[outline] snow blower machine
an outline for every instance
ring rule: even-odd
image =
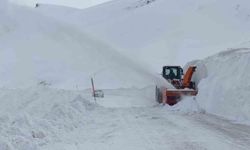
[[[198,93],[198,91],[194,82],[191,81],[193,75],[196,69],[196,66],[190,66],[184,75],[183,70],[180,66],[164,66],[162,70],[162,77],[168,81],[173,87],[172,88],[168,88],[156,87],[156,99],[159,103],[166,104],[170,105],[170,106],[174,105],[180,101],[183,96],[196,96]]]

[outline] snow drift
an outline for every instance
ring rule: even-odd
[[[244,48],[240,49],[234,49],[219,53],[206,59],[199,61],[195,61],[188,64],[194,64],[198,66],[197,71],[198,75],[194,80],[200,82],[198,86],[199,90],[197,97],[197,101],[200,107],[206,111],[206,112],[225,117],[234,120],[241,122],[250,122],[250,87],[250,83],[248,79],[250,78],[250,66],[249,68],[250,60],[250,48]],[[200,75],[203,74],[203,76]]]
[[[84,126],[84,124],[88,124],[89,115],[94,109],[98,109],[98,106],[92,103],[91,103],[80,95],[83,93],[63,90],[55,90],[44,87],[40,86],[42,87],[31,88],[23,90],[15,90],[1,89],[0,96],[1,102],[0,109],[0,150],[28,150],[49,149],[44,146],[51,145],[61,142],[59,141],[63,139],[67,142],[65,134],[77,130],[80,126]]]

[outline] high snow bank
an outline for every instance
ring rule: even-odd
[[[77,130],[79,126],[85,126],[82,124],[88,124],[87,120],[90,112],[98,106],[91,103],[80,95],[83,93],[61,90],[55,90],[44,87],[41,86],[23,90],[14,90],[0,89],[0,96],[1,101],[0,112],[0,150],[37,150],[46,145],[56,143],[63,139],[66,133],[71,132]]]
[[[204,109],[206,112],[222,116],[231,119],[238,121],[250,121],[250,84],[249,80],[250,76],[250,66],[249,68],[250,60],[250,48],[245,48],[241,49],[235,49],[226,51],[210,57],[202,61],[193,62],[193,64],[198,64],[197,73],[199,71],[201,66],[207,68],[202,70],[207,70],[207,77],[201,80],[198,86],[199,90],[199,93],[197,97],[197,101],[200,107]]]
[[[52,89],[41,85],[26,89],[17,89],[11,90],[3,88],[0,89],[0,99],[1,103],[0,108],[0,150],[48,150],[50,146],[57,145],[56,148],[50,148],[53,150],[62,150],[67,144],[74,145],[78,142],[84,144],[84,149],[91,149],[94,147],[88,147],[88,138],[91,136],[96,136],[100,135],[101,139],[95,139],[95,142],[99,142],[104,140],[103,138],[109,132],[109,129],[114,130],[118,129],[117,132],[120,133],[122,127],[116,127],[116,124],[124,119],[124,124],[129,124],[122,114],[119,118],[114,118],[120,111],[124,111],[134,117],[139,114],[130,111],[132,107],[141,106],[139,107],[151,106],[144,109],[146,110],[150,109],[155,104],[150,94],[154,91],[149,88],[141,89],[131,89],[105,90],[105,99],[97,99],[96,103],[94,101],[90,90],[73,91]],[[99,132],[105,134],[101,136]]]
[[[114,88],[124,88],[137,87],[141,88],[154,84],[155,77],[151,75],[148,71],[136,63],[125,57],[114,49],[78,29],[64,23],[59,22],[39,14],[34,11],[35,8],[28,8],[10,5],[4,16],[0,17],[0,87],[18,88],[29,87],[41,83],[49,85],[59,88],[76,89],[84,89],[90,87],[90,77],[94,77],[97,88],[103,88],[107,89]]]

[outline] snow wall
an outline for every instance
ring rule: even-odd
[[[193,79],[195,81],[198,83],[199,93],[197,97],[197,101],[200,107],[209,113],[225,117],[226,118],[234,120],[238,122],[242,122],[249,123],[250,121],[250,80],[249,82],[250,74],[250,49],[246,48],[240,49],[232,49],[207,58],[208,59],[194,61],[187,64],[186,66],[191,65],[197,65],[197,71]]]

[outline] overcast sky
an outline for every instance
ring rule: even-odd
[[[38,2],[39,3],[48,3],[52,4],[63,5],[73,7],[81,8],[85,8],[93,6],[99,4],[109,1],[111,0],[10,0],[10,1],[21,4],[26,5],[32,6],[36,3]]]

